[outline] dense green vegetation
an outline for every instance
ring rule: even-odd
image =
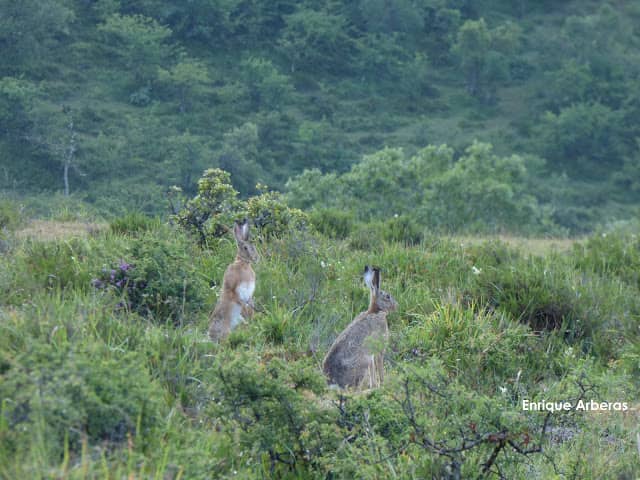
[[[226,343],[217,346],[207,338],[208,314],[219,292],[223,271],[236,250],[230,234],[216,231],[214,216],[201,231],[191,228],[201,205],[188,201],[169,225],[131,213],[88,235],[47,241],[22,236],[18,207],[4,203],[0,271],[0,478],[512,478],[634,479],[640,469],[637,446],[640,375],[640,243],[636,234],[623,230],[591,237],[568,251],[535,256],[500,242],[470,243],[419,233],[398,218],[381,230],[375,222],[348,228],[349,220],[330,210],[307,215],[285,205],[281,196],[265,193],[236,205],[238,214],[253,206],[255,240],[262,256],[256,267],[258,315],[234,331]],[[319,366],[333,339],[368,302],[361,275],[364,263],[383,266],[383,286],[398,299],[400,310],[389,317],[391,337],[387,350],[385,384],[376,391],[353,393],[330,390]],[[551,413],[523,411],[524,402],[626,402],[628,411],[564,411]],[[222,171],[212,171],[200,181],[200,197],[215,207],[236,197]],[[226,192],[215,203],[211,192]]]
[[[100,215],[112,215],[135,209],[156,214],[166,212],[165,194],[172,184],[193,195],[195,182],[205,169],[219,167],[231,173],[234,186],[244,196],[254,193],[258,182],[283,190],[287,180],[314,168],[327,175],[346,174],[345,183],[358,181],[358,166],[364,155],[412,158],[425,148],[446,149],[449,164],[429,166],[405,188],[420,196],[423,221],[437,229],[577,233],[638,214],[640,171],[638,148],[640,117],[638,6],[633,2],[526,2],[446,0],[360,0],[355,2],[227,0],[168,1],[76,0],[2,1],[0,87],[0,187],[4,195],[26,201],[35,212],[46,213],[68,203],[56,193],[67,193]],[[445,192],[459,182],[466,169],[457,163],[478,140],[502,160],[491,168],[474,169],[467,182],[476,192],[455,202],[472,202],[479,196],[497,204],[498,216],[490,221],[473,211],[442,212]],[[414,205],[383,190],[384,185],[368,185],[398,210],[411,210]],[[475,174],[499,177],[478,183]]]
[[[343,478],[636,479],[640,468],[640,246],[637,216],[640,209],[640,7],[633,2],[600,1],[408,0],[323,1],[261,0],[0,0],[0,369],[0,478],[68,479]],[[364,264],[382,267],[382,286],[398,300],[399,310],[389,315],[390,341],[385,353],[385,382],[379,390],[360,392],[329,389],[319,367],[332,342],[369,301],[361,276]],[[220,293],[223,272],[236,253],[229,226],[248,217],[261,259],[257,265],[256,314],[218,345],[207,338],[208,316]],[[551,413],[524,411],[523,402],[569,402],[573,409]],[[528,236],[526,248],[484,237],[495,233]],[[616,402],[612,411],[576,410],[581,402]],[[569,249],[551,249],[541,236],[562,236]]]

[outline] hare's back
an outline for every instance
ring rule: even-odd
[[[355,359],[363,355],[368,355],[367,340],[370,337],[378,337],[382,339],[387,339],[388,330],[385,313],[371,314],[364,312],[354,319],[336,339],[327,354],[324,363],[334,363],[347,364],[355,362]]]

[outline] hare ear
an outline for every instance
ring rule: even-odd
[[[247,218],[245,218],[241,227],[242,231],[243,240],[246,241],[250,240],[249,239],[249,223]]]
[[[234,226],[234,235],[237,241],[242,241],[243,239],[243,225],[242,225],[237,221],[235,221]]]
[[[373,268],[373,276],[372,285],[376,292],[379,290],[380,284],[380,269],[378,268]]]
[[[373,284],[372,283],[374,275],[374,271],[367,265],[365,265],[364,275],[364,280],[367,287],[371,289],[373,288]]]

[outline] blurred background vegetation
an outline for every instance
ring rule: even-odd
[[[133,209],[152,214],[166,213],[166,190],[174,184],[190,195],[196,192],[196,181],[205,169],[217,167],[228,171],[242,198],[255,193],[258,181],[289,194],[293,203],[318,208],[328,202],[363,219],[415,212],[424,224],[435,230],[580,234],[601,224],[636,217],[640,203],[640,92],[639,7],[635,2],[459,0],[360,0],[353,2],[258,0],[129,1],[119,0],[1,0],[0,45],[3,52],[0,76],[0,187],[3,196],[29,204],[34,213],[43,213],[70,197],[90,211],[109,217]]]

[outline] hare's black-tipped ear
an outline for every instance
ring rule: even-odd
[[[241,229],[244,242],[249,240],[249,223],[247,218],[244,218],[241,227]]]
[[[234,224],[234,235],[237,241],[242,241],[243,239],[243,225],[237,221],[235,221]]]
[[[373,268],[373,275],[372,284],[376,291],[379,290],[380,284],[380,269],[378,268]]]
[[[372,285],[374,273],[372,269],[367,265],[365,265],[364,273],[363,275],[365,283],[368,288],[373,288],[373,283]]]

